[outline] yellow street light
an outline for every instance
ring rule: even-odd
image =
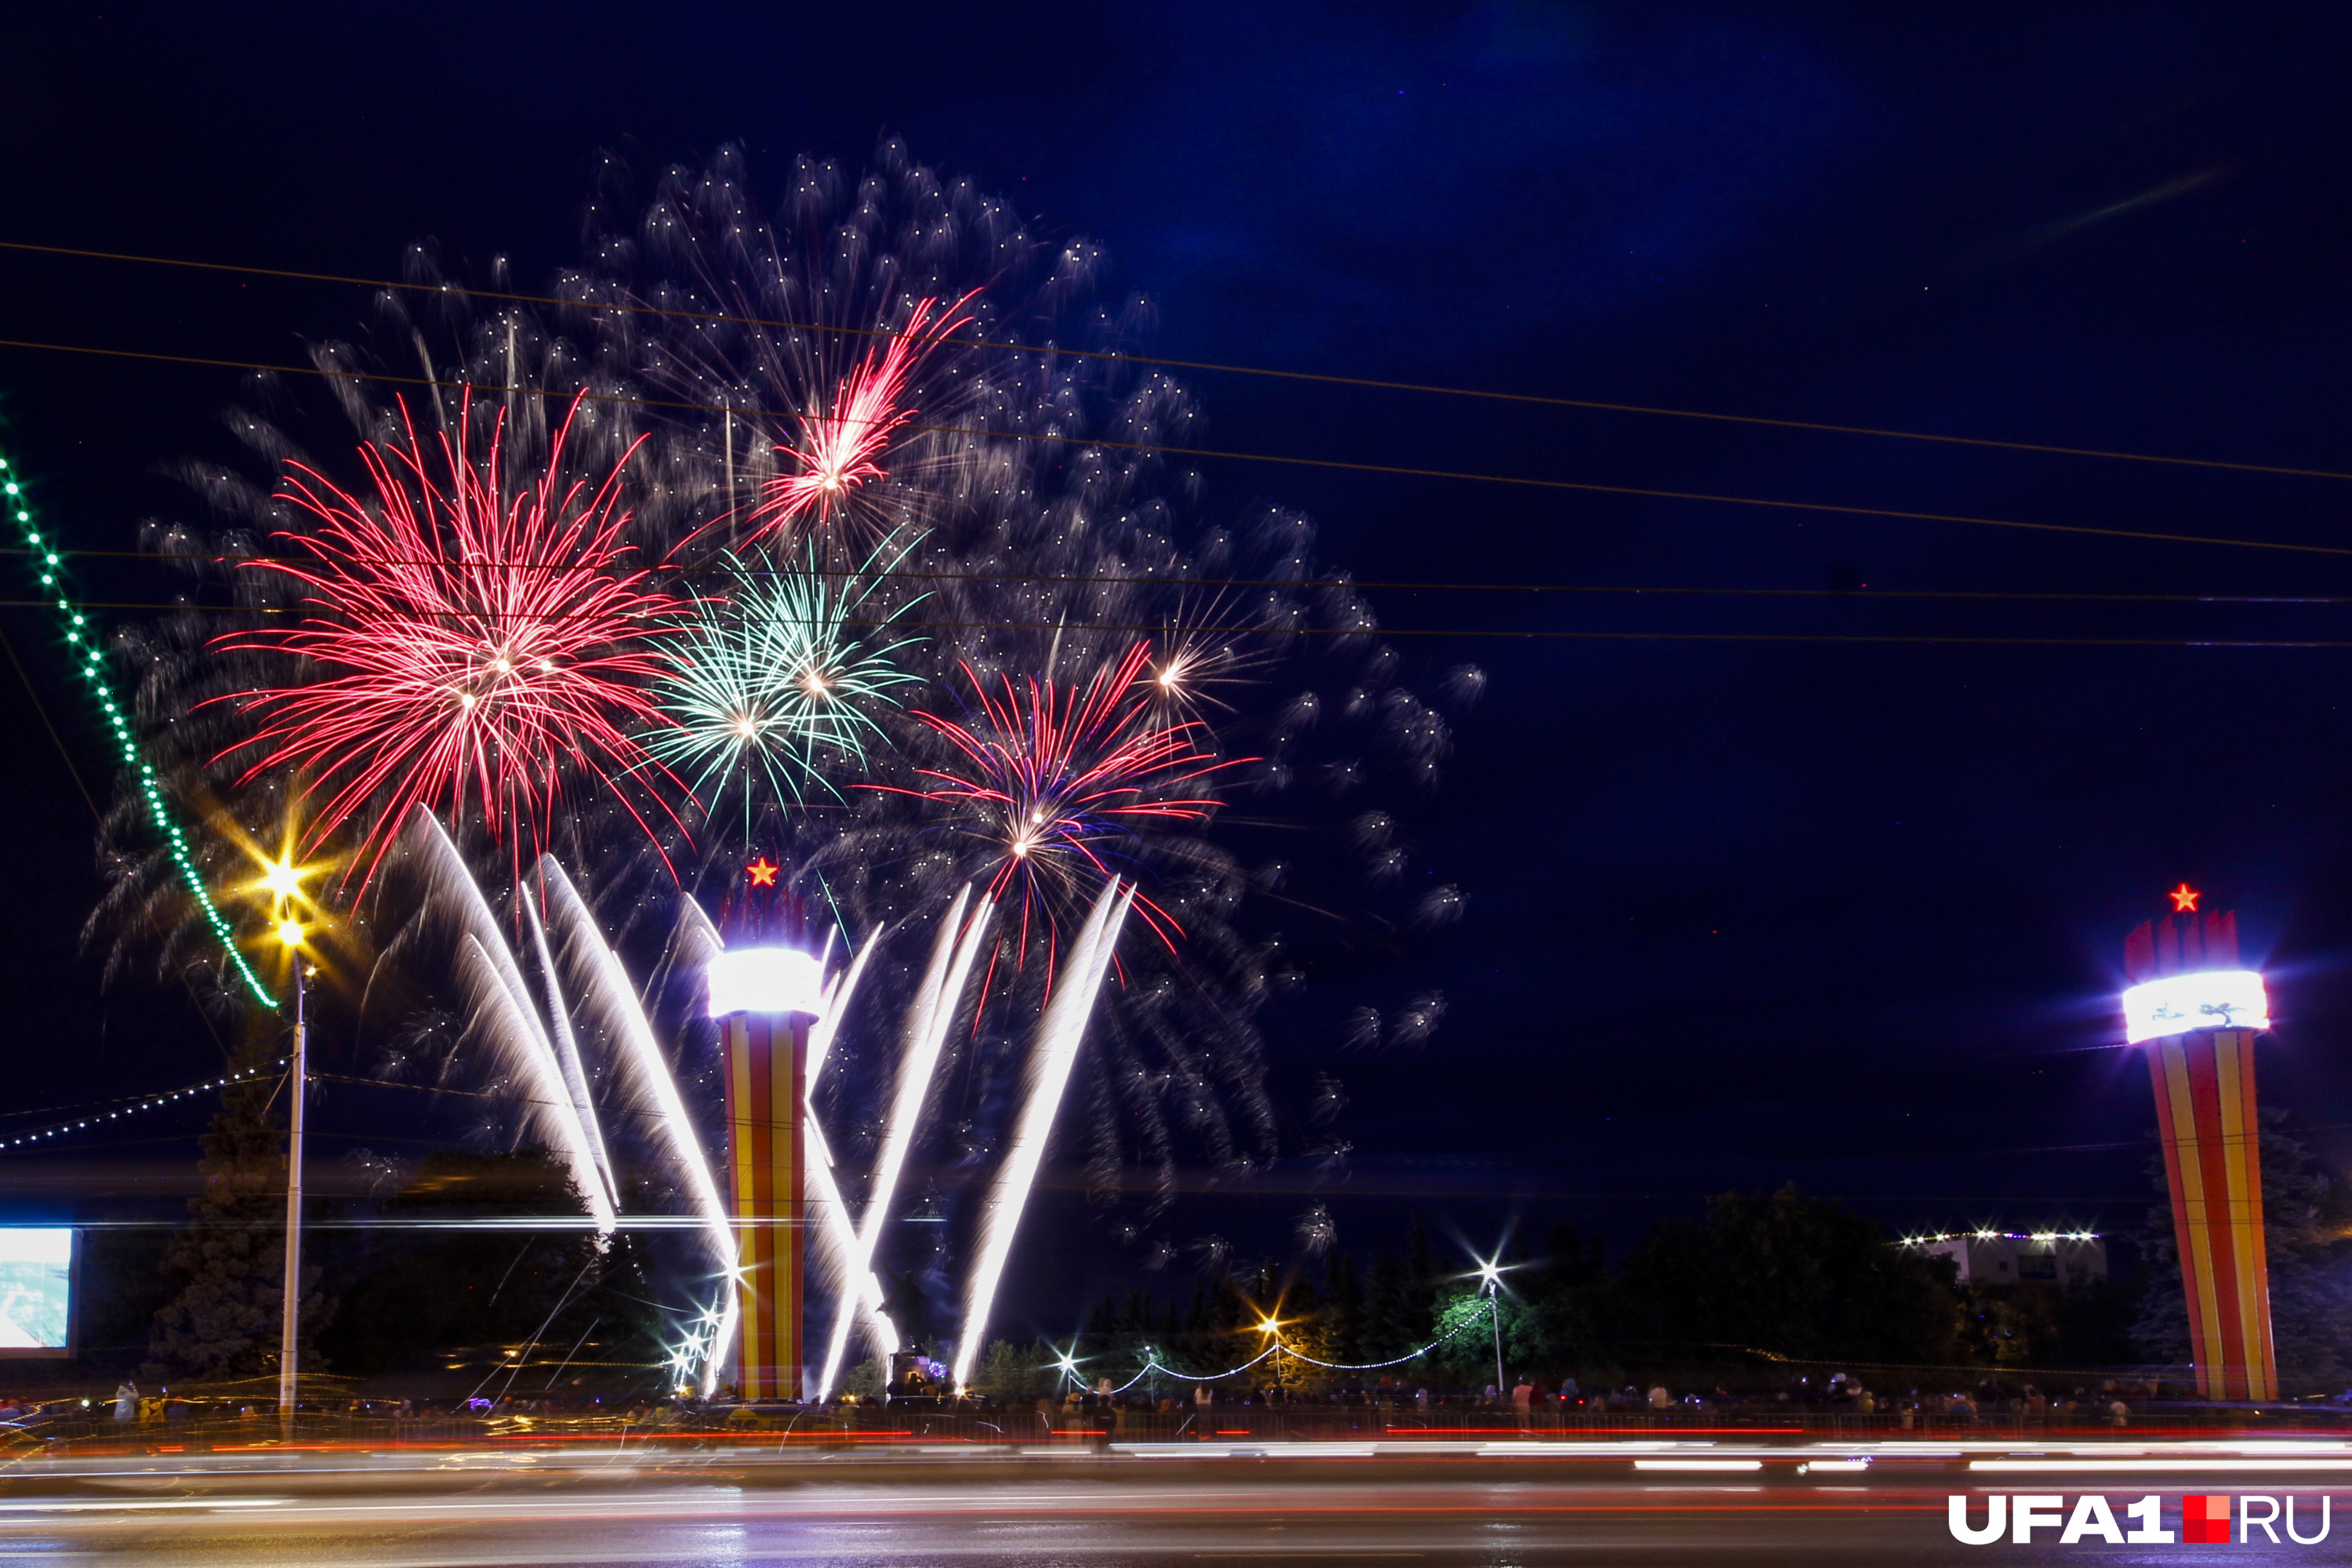
[[[298,921],[289,920],[277,923],[275,933],[280,943],[289,948],[299,949],[302,944],[305,935],[305,928]]]
[[[299,896],[303,873],[300,869],[286,862],[274,861],[268,863],[259,886],[276,899],[286,900]]]

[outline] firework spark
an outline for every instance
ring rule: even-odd
[[[887,626],[867,612],[871,578],[826,574],[811,560],[805,571],[786,574],[727,557],[734,585],[725,596],[698,597],[669,648],[670,667],[658,683],[656,698],[670,723],[645,742],[653,756],[680,770],[698,795],[709,788],[711,806],[740,771],[748,827],[755,770],[779,800],[802,803],[813,788],[839,795],[828,774],[845,767],[864,771],[867,746],[884,736],[863,705],[891,700],[889,689],[921,679],[898,666],[898,656],[919,639],[869,640],[852,623]],[[886,571],[893,563],[876,555],[866,565]]]
[[[494,839],[519,822],[541,839],[568,772],[612,784],[652,762],[625,726],[665,722],[643,685],[661,668],[649,637],[676,602],[648,586],[645,570],[625,570],[625,455],[599,483],[566,476],[565,442],[582,405],[577,400],[551,438],[544,472],[517,484],[502,469],[503,416],[483,434],[467,403],[431,462],[403,405],[404,442],[365,442],[359,451],[374,493],[363,500],[303,465],[290,466],[281,498],[318,521],[317,531],[281,535],[313,559],[255,563],[302,584],[313,613],[290,628],[229,634],[216,647],[266,651],[298,662],[281,684],[239,695],[240,706],[263,722],[237,747],[257,751],[239,784],[282,768],[299,771],[315,798],[314,841],[361,820],[359,864],[364,883],[412,807],[475,809]]]
[[[1000,675],[996,691],[968,665],[962,667],[977,704],[972,723],[919,711],[913,716],[946,741],[961,759],[952,766],[916,770],[929,784],[916,794],[950,808],[957,830],[984,841],[994,864],[985,898],[995,902],[1017,888],[1021,907],[1020,951],[1025,951],[1032,922],[1075,900],[1088,883],[1108,883],[1115,875],[1107,857],[1121,856],[1143,828],[1159,824],[1202,821],[1220,805],[1215,796],[1177,793],[1227,765],[1210,747],[1211,733],[1197,721],[1161,722],[1153,716],[1150,645],[1138,642],[1115,662],[1102,665],[1083,686],[1032,677],[1021,682]],[[1178,924],[1166,910],[1139,895],[1134,902],[1147,922],[1171,948]]]
[[[919,301],[906,324],[878,353],[870,349],[841,380],[828,409],[819,401],[803,415],[797,444],[777,448],[777,458],[795,469],[766,482],[750,514],[754,537],[788,532],[804,519],[829,520],[865,485],[888,477],[881,462],[898,433],[917,412],[908,396],[910,381],[940,341],[972,323],[964,310],[971,296],[943,310],[930,298]]]

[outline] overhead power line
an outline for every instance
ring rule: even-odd
[[[662,566],[649,569],[667,576],[808,576],[872,582],[973,582],[1205,589],[1261,588],[1494,595],[1810,598],[1831,598],[1857,604],[1875,600],[1920,600],[2313,606],[2352,605],[2352,595],[2268,594],[2177,594],[2000,590],[1884,589],[1867,587],[1767,587],[1452,581],[1389,579],[1206,576],[938,570],[919,567],[756,566],[740,562],[723,566]],[[79,559],[120,559],[163,564],[273,565],[317,563],[311,556],[92,549],[74,552]],[[385,566],[463,567],[467,572],[545,570],[571,564],[563,562],[384,557],[372,562]],[[35,553],[22,547],[0,546],[0,556]]]
[[[1381,476],[1498,485],[1523,489],[1732,506],[1779,511],[1956,524],[2080,537],[2343,557],[2352,555],[2352,547],[2070,524],[1909,510],[1722,494],[1247,451],[1217,449],[967,426],[931,425],[908,421],[897,428],[971,437],[1040,443],[1198,460],[1228,460]],[[593,392],[563,393],[538,386],[490,384],[431,377],[30,341],[0,338],[0,346],[106,358],[474,392],[487,395],[574,398],[598,404],[763,417],[799,418],[798,413]]]
[[[1189,637],[1280,636],[1538,641],[1618,641],[1914,644],[2100,647],[2333,649],[2352,647],[2352,639],[2250,639],[2218,637],[2070,637],[1977,635],[1632,631],[1534,628],[1375,626],[1362,627],[1273,627],[1247,625],[1173,627]],[[847,628],[896,631],[1032,631],[1058,633],[1088,631],[1160,635],[1172,629],[1163,623],[1118,623],[996,620],[921,620],[899,617],[841,622]],[[319,612],[300,606],[199,606],[164,602],[88,602],[87,608],[159,612],[197,610],[219,615],[310,616]],[[40,607],[40,601],[0,598],[0,608]],[[479,616],[438,611],[438,617],[470,621],[495,618],[487,612]],[[562,615],[533,615],[533,621],[562,620]]]
[[[925,340],[949,345],[1372,390],[1391,391],[1515,405],[1592,411],[2000,450],[2305,478],[2352,480],[2352,472],[1993,438],[1480,388],[1107,351],[1006,343],[980,339],[947,337]],[[598,301],[533,293],[16,242],[0,241],[0,250],[436,295],[467,297],[532,305],[885,340],[906,335],[900,331],[656,306],[639,302]]]

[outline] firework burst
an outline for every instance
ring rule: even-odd
[[[1033,922],[1045,921],[1116,875],[1111,859],[1131,858],[1140,833],[1156,826],[1204,821],[1221,803],[1212,795],[1185,793],[1227,764],[1213,751],[1213,734],[1199,721],[1160,721],[1152,714],[1150,644],[1138,642],[1116,661],[1101,665],[1084,684],[1000,675],[994,686],[963,665],[974,699],[967,721],[920,711],[913,716],[947,742],[956,760],[947,766],[918,768],[927,785],[900,793],[919,795],[947,809],[955,830],[984,844],[993,867],[986,894],[993,900],[1017,892],[1021,913],[1017,952],[1025,952]],[[1139,895],[1134,905],[1172,952],[1179,923],[1166,910]]]
[[[829,407],[819,399],[802,416],[796,443],[777,447],[776,458],[793,469],[766,481],[750,515],[753,539],[790,531],[805,520],[829,521],[839,516],[864,486],[888,477],[881,462],[900,429],[913,419],[916,411],[908,395],[913,375],[944,339],[971,323],[962,310],[968,300],[942,310],[929,298],[918,301],[907,323],[878,353],[869,349],[839,382]]]
[[[764,779],[778,799],[801,804],[814,790],[839,797],[830,773],[866,768],[868,746],[886,737],[864,706],[894,703],[890,689],[921,679],[901,668],[898,658],[919,639],[888,637],[887,627],[898,612],[870,610],[871,577],[824,574],[813,556],[803,572],[782,572],[726,557],[733,585],[725,596],[698,597],[668,649],[671,662],[656,692],[671,726],[655,731],[646,742],[651,755],[684,773],[698,795],[709,789],[713,813],[730,781],[740,773],[748,833],[755,776]],[[886,573],[898,557],[876,554],[866,566]]]
[[[363,884],[413,807],[477,813],[493,839],[519,824],[541,841],[566,775],[582,773],[609,786],[654,763],[629,729],[665,721],[643,687],[661,668],[649,637],[676,603],[626,565],[623,479],[627,452],[599,482],[567,476],[564,445],[581,408],[577,399],[551,439],[545,471],[518,485],[502,470],[503,416],[482,432],[468,401],[430,461],[404,405],[399,411],[404,440],[364,442],[359,451],[373,493],[363,500],[304,465],[289,465],[280,499],[317,521],[315,531],[279,535],[310,558],[253,563],[298,582],[310,613],[292,627],[227,635],[215,647],[275,654],[291,662],[283,682],[231,698],[259,727],[234,750],[256,752],[238,783],[289,769],[307,780],[314,844],[355,823]]]

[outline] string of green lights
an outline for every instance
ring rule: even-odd
[[[44,599],[57,610],[79,669],[110,728],[123,762],[140,785],[148,811],[177,868],[231,963],[257,1002],[274,1011],[279,1005],[239,950],[233,927],[215,902],[191,851],[185,833],[173,817],[154,766],[143,759],[127,708],[115,695],[101,644],[87,616],[76,606],[63,586],[63,556],[53,538],[46,537],[37,524],[16,469],[0,454],[0,489],[32,553]]]

